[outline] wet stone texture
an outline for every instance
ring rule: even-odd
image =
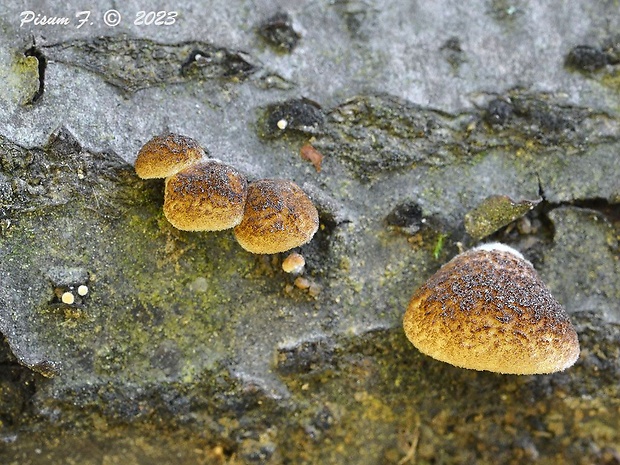
[[[382,464],[539,463],[612,464],[620,462],[620,79],[617,6],[612,2],[509,2],[492,0],[421,2],[298,2],[279,10],[267,1],[215,0],[207,10],[200,1],[179,2],[171,26],[139,26],[133,7],[102,2],[89,25],[78,28],[74,15],[84,7],[40,1],[37,14],[70,16],[70,26],[20,24],[21,5],[6,6],[0,30],[0,458],[2,464],[126,463],[233,464]],[[483,240],[501,240],[521,250],[571,316],[581,342],[581,355],[575,366],[562,373],[540,376],[508,376],[459,369],[419,354],[402,334],[402,317],[412,292],[456,253]],[[317,207],[321,226],[312,241],[298,249],[307,264],[301,277],[282,272],[284,254],[260,257],[243,251],[230,232],[196,233],[177,231],[162,215],[164,180],[139,180],[132,169],[138,149],[154,135],[172,131],[194,138],[214,157],[239,169],[251,181],[262,178],[288,178],[304,188]],[[103,12],[116,7],[124,20],[114,29],[103,24]]]

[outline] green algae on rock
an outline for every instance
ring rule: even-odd
[[[542,199],[532,200],[523,200],[516,202],[509,197],[504,195],[494,195],[488,197],[479,205],[465,214],[464,221],[465,230],[473,239],[477,241],[486,237],[515,220],[521,217],[537,205]]]
[[[6,87],[9,91],[8,94],[2,95],[3,99],[7,99],[15,101],[22,105],[28,105],[33,103],[39,97],[40,87],[39,69],[40,61],[35,55],[26,55],[15,58],[13,65],[5,74],[0,71],[0,76],[6,83]]]

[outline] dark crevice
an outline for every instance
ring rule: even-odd
[[[487,238],[484,242],[499,242],[504,243],[519,250],[525,254],[529,261],[533,263],[535,267],[539,265],[542,260],[545,251],[551,244],[555,235],[555,226],[547,214],[557,206],[551,205],[548,201],[542,200],[541,202],[524,215],[500,229]],[[539,193],[542,197],[542,186],[539,185]]]
[[[583,199],[577,199],[568,201],[554,202],[549,202],[546,197],[544,188],[539,174],[537,174],[538,184],[538,193],[543,201],[540,209],[545,211],[547,213],[552,210],[564,206],[573,206],[581,208],[593,210],[599,212],[613,224],[620,223],[620,203],[613,202],[605,198],[599,197],[595,197]]]
[[[10,348],[3,335],[0,332],[0,400],[2,404],[2,408],[0,412],[0,434],[3,434],[12,429],[16,429],[27,420],[31,411],[33,397],[35,396],[38,377],[33,371],[20,364]]]
[[[600,213],[612,223],[620,222],[620,204],[610,202],[604,198],[588,198],[590,199],[577,200],[555,204],[551,204],[552,209],[562,206],[568,205],[596,211]]]
[[[550,212],[560,206],[552,204],[545,200],[541,203],[540,207],[536,213],[536,217],[540,223],[540,235],[542,242],[548,246],[552,244],[556,235],[555,223],[554,223],[549,216]],[[537,258],[543,258],[541,256]],[[534,262],[537,260],[533,260]]]
[[[538,187],[538,196],[544,201],[546,201],[546,196],[545,198],[544,190],[541,179],[540,180],[540,176],[537,172],[536,177],[537,175]]]
[[[29,103],[34,104],[41,98],[44,92],[45,82],[45,73],[47,65],[47,59],[38,47],[34,46],[25,51],[24,56],[31,56],[37,58],[38,62],[39,87],[37,91],[33,96]]]
[[[195,50],[192,50],[187,59],[181,64],[181,68],[180,69],[181,75],[185,75],[187,74],[190,67],[196,63],[197,59],[197,57],[200,57],[205,55],[205,53],[197,49],[193,49]]]
[[[554,222],[549,217],[550,212],[561,207],[571,206],[591,210],[600,214],[615,228],[620,235],[620,204],[610,202],[602,198],[587,199],[553,203],[546,200],[541,201],[537,206],[521,218],[517,219],[486,238],[486,242],[500,241],[525,252],[531,262],[536,266],[542,261],[544,250],[552,244],[556,235]],[[528,237],[536,237],[536,241],[528,240]],[[540,185],[540,195],[543,196],[543,189]]]

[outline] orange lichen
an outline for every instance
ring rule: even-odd
[[[311,162],[315,168],[317,172],[321,172],[321,166],[324,156],[310,144],[306,144],[301,147],[300,151],[300,155],[302,159],[307,160]]]

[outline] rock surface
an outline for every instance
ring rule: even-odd
[[[620,261],[620,77],[617,6],[612,3],[507,2],[502,0],[419,2],[392,0],[379,7],[367,1],[302,2],[278,11],[270,2],[214,1],[208,10],[197,0],[179,3],[170,26],[141,25],[136,2],[117,7],[123,19],[117,27],[106,26],[103,18],[114,2],[100,3],[81,28],[83,6],[38,1],[39,24],[25,23],[21,5],[7,6],[0,23],[0,331],[5,341],[0,348],[0,462],[4,464],[177,463],[616,463],[620,458]],[[461,248],[476,244],[465,228],[465,216],[493,196],[543,201],[489,227],[467,229],[513,245],[531,260],[575,324],[583,350],[578,363],[566,372],[545,376],[504,376],[458,369],[423,356],[408,343],[401,328],[402,316],[413,290]],[[162,217],[163,181],[138,180],[132,166],[137,150],[153,136],[170,130],[195,138],[215,157],[240,169],[251,179],[276,177],[294,180],[313,198],[322,224],[314,240],[299,249],[306,262],[303,286],[280,268],[284,255],[256,256],[241,250],[230,232],[189,233],[176,230]],[[298,153],[308,143],[323,156],[320,172]],[[41,25],[43,16],[70,17],[70,25]],[[75,296],[73,305],[61,302],[65,291]]]

